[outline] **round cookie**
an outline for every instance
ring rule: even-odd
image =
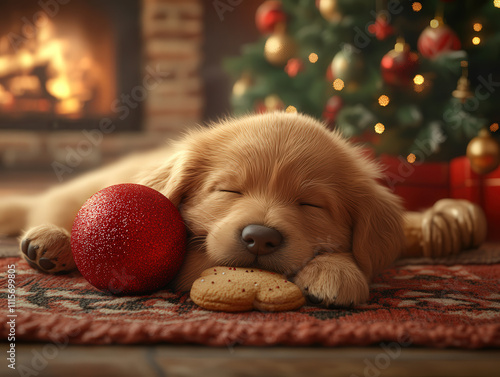
[[[225,267],[217,266],[205,270],[197,280],[193,283],[190,294],[191,299],[199,306],[209,310],[231,312],[249,311],[253,309],[272,312],[298,309],[305,304],[305,299],[300,289],[282,275],[275,273],[258,269],[248,268]]]

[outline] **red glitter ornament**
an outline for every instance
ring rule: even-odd
[[[88,199],[79,211],[74,221],[71,236],[71,246],[75,262],[79,270],[89,283],[101,290],[115,294],[138,294],[150,292],[164,287],[178,272],[184,257],[186,241],[186,230],[178,210],[166,197],[154,189],[136,184],[119,184],[101,190]]]
[[[255,20],[258,30],[263,34],[268,34],[273,33],[278,23],[285,23],[287,18],[286,13],[282,9],[282,5],[280,1],[269,0],[271,1],[266,1],[259,6],[256,12]]]
[[[448,26],[438,20],[433,20],[438,24],[437,27],[428,26],[423,31],[419,37],[417,44],[418,50],[425,58],[433,58],[445,52],[450,51],[458,50],[462,47],[459,39],[455,32]]]

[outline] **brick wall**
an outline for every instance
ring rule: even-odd
[[[176,138],[185,130],[202,121],[204,102],[200,66],[202,60],[203,27],[202,0],[142,0],[142,20],[143,48],[142,54],[143,58],[143,78],[150,72],[161,72],[161,77],[147,92],[143,105],[142,133],[111,132],[98,134],[90,129],[91,133],[79,131],[0,131],[0,170],[21,168],[50,169],[55,161],[67,166],[70,161],[75,171],[101,165],[127,152],[151,148],[164,143],[165,139]]]
[[[201,0],[143,0],[143,25],[145,64],[157,68],[163,72],[169,72],[169,76],[164,79],[150,94],[146,102],[145,109],[146,121],[145,126],[147,130],[156,131],[174,131],[201,120],[203,109],[202,80],[199,71],[202,58],[203,26],[203,20]]]

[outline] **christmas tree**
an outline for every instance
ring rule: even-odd
[[[226,60],[227,69],[235,78],[232,101],[235,114],[280,109],[303,112],[324,120],[330,127],[339,129],[345,136],[369,143],[376,152],[404,156],[410,162],[418,161],[447,160],[465,153],[467,145],[484,127],[495,136],[500,116],[500,0],[441,0],[424,2],[396,0],[283,0],[263,2],[256,13],[256,25],[263,35],[260,41],[242,47],[242,56]]]

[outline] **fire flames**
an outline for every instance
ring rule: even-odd
[[[89,48],[86,48],[84,38],[78,38],[78,32],[62,36],[58,32],[55,24],[47,18],[42,27],[38,28],[36,34],[25,42],[20,48],[14,49],[7,36],[0,37],[0,111],[10,113],[49,113],[71,118],[81,117],[85,112],[85,106],[93,98],[96,87],[96,77],[95,72],[97,68]]]

